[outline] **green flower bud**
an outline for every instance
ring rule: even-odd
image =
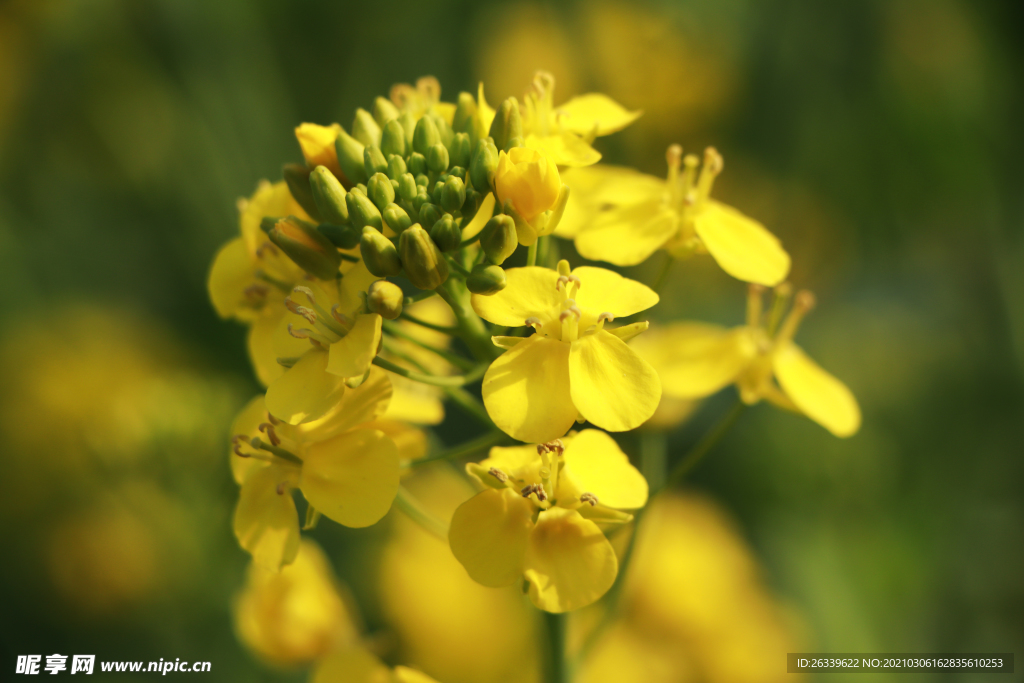
[[[367,291],[367,304],[371,312],[376,313],[389,320],[394,320],[400,316],[403,308],[404,294],[400,287],[386,280],[377,280],[370,285]]]
[[[407,276],[414,286],[424,290],[433,290],[447,280],[449,273],[446,260],[429,235],[419,224],[415,224],[403,231],[399,239],[399,248],[401,255],[401,261]]]
[[[487,296],[495,294],[505,288],[507,284],[506,276],[504,270],[497,265],[481,263],[473,267],[470,277],[466,278],[467,289],[473,293]]]
[[[452,128],[457,133],[470,133],[473,127],[473,122],[478,110],[477,104],[474,98],[470,93],[464,92],[460,92],[458,98],[457,105],[453,120]]]
[[[517,231],[514,220],[508,215],[500,214],[491,218],[480,233],[480,243],[489,261],[496,265],[501,265],[516,249],[518,245]]]
[[[421,206],[418,212],[419,223],[427,230],[433,227],[434,223],[441,218],[443,213],[439,206],[433,203],[425,202]]]
[[[415,198],[418,193],[419,188],[416,183],[414,176],[410,173],[404,173],[399,179],[399,184],[398,195],[404,200],[410,202]]]
[[[353,183],[364,182],[368,176],[365,170],[364,161],[364,145],[344,131],[344,129],[340,129],[335,142],[336,151],[339,165],[346,176]]]
[[[432,118],[428,116],[422,116],[416,124],[413,137],[413,147],[414,151],[425,156],[433,145],[440,143],[440,135]]]
[[[359,107],[356,111],[352,128],[352,135],[365,146],[380,146],[382,133],[380,127],[369,112]]]
[[[313,200],[317,208],[320,217],[324,222],[337,225],[342,225],[348,223],[348,212],[345,189],[331,171],[324,166],[318,166],[310,173],[309,182]]]
[[[392,154],[393,155],[388,156],[388,166],[387,173],[388,177],[394,181],[400,180],[402,176],[407,173],[407,166],[404,159],[400,156]]]
[[[451,127],[443,117],[435,114],[429,115],[438,131],[440,141],[446,148],[450,147],[454,136],[454,132]]]
[[[416,176],[422,175],[426,173],[427,169],[426,156],[415,151],[408,159],[407,165],[409,172]]]
[[[389,178],[384,173],[375,173],[369,180],[367,184],[367,195],[377,208],[381,211],[394,201],[395,195],[394,189]]]
[[[415,181],[418,187],[425,189],[429,186],[429,178],[426,174],[420,173],[415,176]]]
[[[260,227],[263,232],[268,234],[273,229],[276,224],[282,218],[278,217],[265,216],[261,220]]]
[[[381,128],[385,128],[386,124],[391,121],[399,118],[400,113],[398,109],[390,100],[378,96],[375,101],[374,106],[374,119]]]
[[[413,145],[414,133],[417,121],[410,110],[403,110],[399,116],[399,120],[402,125],[405,132],[406,148],[407,152],[412,151]]]
[[[382,153],[386,156],[393,154],[404,158],[406,152],[405,132],[398,120],[391,120],[384,126],[380,145]]]
[[[455,165],[448,169],[447,175],[452,176],[458,177],[465,184],[467,179],[466,176],[466,171],[464,167]]]
[[[508,139],[504,148],[504,151],[508,152],[515,147],[525,147],[525,140],[521,137],[512,137]]]
[[[433,187],[430,191],[431,201],[439,206],[441,202],[441,197],[444,185],[444,180],[439,180],[434,183]]]
[[[376,277],[392,277],[398,275],[402,270],[402,263],[394,244],[381,233],[368,226],[363,228],[360,243],[360,251],[367,270]]]
[[[299,266],[312,275],[323,280],[328,280],[337,277],[341,259],[339,252],[332,242],[317,230],[316,225],[293,216],[289,216],[278,221],[268,233],[269,239]]]
[[[464,182],[457,176],[450,175],[445,182],[441,194],[441,206],[447,213],[453,213],[461,209],[466,199],[466,190]]]
[[[418,215],[424,205],[430,202],[430,198],[424,187],[418,186],[418,192],[416,196],[412,201],[413,207]]]
[[[292,196],[306,212],[315,219],[319,220],[318,210],[313,198],[309,180],[310,170],[303,164],[286,164],[283,168],[282,174]]]
[[[395,203],[390,203],[384,210],[382,214],[383,220],[395,233],[399,233],[406,229],[412,224],[412,220],[404,209]]]
[[[449,153],[446,147],[439,142],[430,147],[426,156],[428,169],[433,172],[437,173],[441,173],[447,170],[449,163]]]
[[[445,213],[434,224],[430,230],[429,233],[434,242],[442,252],[452,252],[458,250],[461,244],[461,232],[450,213]]]
[[[508,97],[500,106],[492,123],[489,134],[498,149],[507,149],[509,140],[515,138],[522,139],[523,135],[521,117],[518,103],[515,97]]]
[[[354,249],[360,242],[361,231],[349,225],[338,225],[327,223],[323,223],[316,227],[318,231],[326,237],[337,247],[346,250]]]
[[[470,164],[469,171],[471,181],[474,189],[484,194],[494,190],[494,180],[499,158],[497,147],[490,138],[484,138],[477,141]]]
[[[367,178],[377,173],[383,173],[387,171],[387,162],[380,149],[374,146],[368,146],[364,148],[364,168]]]
[[[461,132],[455,135],[449,150],[450,154],[450,160],[452,165],[464,168],[468,166],[471,158],[472,145],[468,134]]]
[[[346,195],[346,202],[348,207],[350,222],[355,229],[360,230],[364,227],[369,226],[381,232],[382,228],[382,219],[381,214],[376,205],[365,195],[352,190]]]

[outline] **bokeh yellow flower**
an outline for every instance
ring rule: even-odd
[[[525,578],[531,600],[541,610],[563,612],[584,607],[599,599],[613,585],[619,566],[615,551],[597,523],[623,523],[632,517],[617,511],[643,508],[648,496],[648,484],[611,437],[598,430],[586,430],[570,437],[538,446],[496,447],[482,463],[467,465],[467,471],[485,490],[459,506],[452,519],[449,536],[452,552],[475,581],[490,587],[509,586]]]
[[[646,323],[605,330],[605,322],[645,310],[658,302],[658,295],[644,285],[604,269],[583,266],[570,272],[567,261],[560,261],[557,271],[536,266],[506,270],[508,286],[496,295],[472,297],[472,306],[483,319],[507,327],[533,326],[537,332],[529,337],[494,337],[495,344],[509,349],[487,369],[482,389],[485,406],[497,426],[520,441],[541,443],[563,436],[578,418],[610,431],[625,431],[637,427],[653,415],[662,393],[657,373],[622,340],[646,328]]]
[[[762,315],[762,286],[751,285],[748,301],[747,324],[730,330],[705,323],[677,322],[651,332],[633,343],[633,348],[657,369],[666,395],[679,399],[698,399],[712,394],[732,383],[738,386],[742,400],[750,405],[764,399],[780,407],[805,414],[839,437],[848,437],[857,432],[861,423],[861,413],[856,399],[845,385],[819,366],[792,340],[803,317],[814,306],[814,297],[804,290],[797,294],[789,315],[779,323],[788,296],[789,286],[781,287],[771,311]]]
[[[558,236],[574,239],[577,249],[584,257],[623,266],[639,264],[659,249],[666,249],[672,257],[680,259],[699,253],[709,253],[727,273],[743,281],[773,286],[783,281],[789,272],[790,258],[777,238],[758,222],[710,197],[714,180],[723,168],[723,159],[713,147],[706,149],[703,166],[698,174],[699,160],[694,154],[683,157],[681,148],[674,144],[668,151],[669,172],[667,181],[626,168],[604,165],[567,171],[562,178],[574,194],[555,232]]]
[[[309,682],[312,683],[437,683],[434,679],[412,668],[401,666],[390,669],[368,650],[362,647],[355,646],[336,652],[319,662]]]

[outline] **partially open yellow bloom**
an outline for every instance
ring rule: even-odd
[[[272,571],[255,564],[250,565],[245,586],[235,599],[233,612],[236,630],[241,641],[262,659],[277,665],[295,665],[314,661],[356,640],[358,634],[346,604],[341,595],[329,561],[317,544],[303,539],[294,562],[278,571]]]
[[[342,183],[347,180],[339,165],[335,143],[342,126],[336,123],[329,126],[324,126],[312,123],[303,123],[295,129],[295,134],[309,168],[314,168],[319,165],[326,166]]]
[[[536,266],[506,270],[507,287],[491,296],[473,295],[472,306],[483,319],[508,327],[533,326],[537,332],[529,337],[493,337],[495,344],[510,349],[491,364],[481,386],[486,409],[497,426],[520,441],[540,443],[563,436],[577,420],[587,420],[608,431],[626,431],[637,427],[653,415],[661,396],[661,384],[656,371],[623,341],[646,329],[646,322],[607,330],[604,323],[648,309],[659,301],[658,295],[646,286],[603,268],[581,267],[570,272],[568,262],[562,260],[557,271]]]
[[[788,317],[779,323],[789,292],[788,285],[777,289],[775,304],[769,314],[762,315],[762,287],[751,284],[748,302],[747,324],[731,330],[703,323],[677,322],[651,332],[635,342],[632,347],[658,370],[666,395],[680,399],[695,399],[710,395],[731,383],[737,384],[743,401],[751,405],[764,398],[781,407],[803,413],[839,437],[848,437],[857,432],[861,422],[861,414],[856,399],[845,385],[815,363],[792,340],[803,317],[814,305],[814,297],[807,291],[798,292]]]
[[[587,430],[540,446],[496,447],[482,463],[467,465],[467,472],[485,489],[455,510],[448,536],[453,553],[475,581],[490,587],[508,586],[525,577],[532,602],[541,610],[563,612],[584,607],[599,599],[613,584],[619,567],[615,551],[597,523],[623,524],[633,517],[618,510],[635,510],[647,504],[648,484],[609,435],[597,430]]]
[[[495,185],[498,198],[503,204],[507,201],[511,201],[513,206],[522,218],[531,223],[541,213],[553,207],[557,199],[562,185],[557,167],[551,159],[534,149],[522,147],[514,147],[508,153],[500,152],[495,178]]]
[[[643,112],[629,111],[605,95],[598,93],[589,93],[574,98],[556,107],[552,104],[555,79],[550,73],[538,71],[534,78],[531,91],[526,94],[522,111],[522,122],[526,146],[540,151],[557,165],[567,167],[587,166],[598,162],[602,156],[590,144],[595,137],[608,135],[624,128],[637,119]]]
[[[274,571],[293,561],[299,549],[299,518],[290,490],[298,488],[314,510],[341,524],[350,527],[365,527],[377,522],[388,512],[398,490],[400,466],[399,451],[393,439],[375,425],[384,414],[391,397],[391,386],[386,372],[373,367],[363,384],[337,397],[328,412],[317,420],[294,426],[276,419],[267,411],[262,395],[252,400],[235,421],[231,464],[235,480],[242,486],[234,519],[234,531],[242,547],[251,553],[255,563]]]
[[[563,179],[573,192],[573,201],[568,206],[555,232],[560,237],[573,238],[580,254],[589,259],[605,261],[622,266],[639,264],[662,247],[679,260],[700,253],[709,253],[727,273],[743,281],[773,286],[783,281],[789,272],[790,258],[777,238],[758,222],[709,197],[714,181],[723,168],[723,159],[713,147],[706,149],[703,166],[698,174],[699,159],[694,155],[682,156],[682,148],[674,144],[668,151],[669,172],[667,181],[626,168],[605,165],[567,171]]]

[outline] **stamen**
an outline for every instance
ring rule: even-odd
[[[488,474],[492,476],[499,481],[503,483],[507,482],[509,478],[505,473],[500,470],[496,468],[489,468]]]
[[[592,506],[596,506],[599,502],[598,498],[594,494],[587,492],[585,492],[580,495],[580,499],[581,503],[587,503]]]
[[[282,495],[285,493],[287,486],[287,482],[281,482],[276,486],[276,491],[278,495]]]
[[[315,313],[312,309],[299,305],[289,297],[286,297],[285,302],[285,307],[291,312],[304,318],[308,322],[314,326],[317,322],[317,317]]]
[[[276,256],[277,252],[277,248],[270,242],[265,242],[257,248],[255,253],[258,258],[262,259],[265,252],[269,252],[271,256]]]
[[[815,304],[815,299],[814,294],[806,290],[802,290],[797,295],[793,306],[789,314],[783,323],[775,339],[776,346],[789,342],[793,339],[805,314],[811,310]]]
[[[562,285],[567,285],[569,281],[569,277],[565,275],[560,275],[556,282],[556,291],[561,289]]]
[[[767,328],[767,332],[769,336],[774,335],[782,319],[782,316],[792,294],[792,286],[787,282],[782,282],[774,288],[774,298]]]
[[[542,326],[542,323],[540,319],[536,317],[529,317],[524,321],[524,325],[534,327],[535,330],[539,331]]]
[[[269,289],[266,285],[255,283],[250,285],[243,290],[243,293],[246,298],[253,301],[257,300],[261,300],[265,298],[269,291]]]
[[[702,201],[707,199],[710,194],[715,178],[720,174],[724,166],[724,160],[714,147],[708,147],[705,151],[703,166],[698,180],[697,187],[698,200]]]
[[[602,312],[598,317],[598,322],[600,323],[606,321],[610,322],[615,320],[614,315],[609,312]]]
[[[316,305],[316,300],[312,290],[305,286],[300,286],[293,287],[292,293],[299,293],[304,294],[307,298],[308,302],[312,305]]]
[[[683,150],[682,146],[678,144],[672,144],[667,148],[666,155],[666,159],[668,166],[667,184],[671,200],[673,204],[677,204],[680,196],[679,175],[679,171]]]
[[[557,456],[561,457],[565,448],[564,443],[559,438],[545,443],[537,445],[537,450],[539,455],[542,455],[546,453],[556,453]]]
[[[338,311],[340,304],[334,304],[331,309],[331,314],[333,318],[343,325],[346,329],[350,329],[353,323],[348,317]]]
[[[274,425],[265,422],[260,424],[258,428],[259,430],[267,435],[273,446],[280,446],[281,440],[275,431]]]
[[[537,484],[529,484],[520,491],[523,498],[528,498],[532,495],[536,495],[538,501],[542,502],[547,500],[547,495],[542,486]]]
[[[287,330],[290,335],[296,338],[301,339],[305,339],[309,338],[310,330],[305,328],[295,329],[290,322],[287,326]]]
[[[752,328],[758,326],[762,315],[764,286],[752,283],[748,287],[747,316],[747,325]]]

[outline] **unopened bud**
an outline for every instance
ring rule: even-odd
[[[442,143],[438,142],[430,147],[426,155],[427,167],[430,171],[437,173],[441,173],[447,170],[449,163],[449,153],[446,147]]]
[[[477,141],[470,161],[469,172],[473,188],[479,192],[486,194],[494,189],[494,179],[499,157],[497,148],[493,141],[488,138],[484,138]]]
[[[389,320],[394,320],[400,316],[403,308],[404,294],[400,287],[386,280],[377,280],[371,284],[367,291],[367,304],[370,310]]]
[[[405,133],[401,123],[397,120],[391,120],[384,126],[380,145],[382,153],[386,156],[393,154],[401,157],[405,157],[406,149]]]
[[[413,137],[413,148],[415,152],[425,156],[433,145],[440,143],[440,135],[434,122],[429,116],[422,116],[416,124]]]
[[[441,179],[435,182],[430,192],[431,199],[432,203],[440,206],[444,184],[444,180],[448,177],[445,175],[444,179]]]
[[[338,250],[330,240],[318,231],[316,225],[292,216],[278,220],[268,234],[269,239],[299,266],[312,275],[323,280],[334,279],[337,275],[341,259]]]
[[[414,176],[410,173],[404,173],[399,179],[398,195],[406,202],[412,202],[418,193],[419,188],[416,184]]]
[[[381,141],[381,129],[370,113],[364,109],[357,108],[353,122],[352,131],[353,137],[366,146],[379,146]]]
[[[522,141],[523,135],[521,117],[518,103],[515,97],[510,97],[501,103],[493,121],[489,134],[498,149],[506,150],[510,148],[509,142],[516,138]]]
[[[382,213],[383,220],[392,231],[399,233],[408,228],[412,224],[412,220],[404,209],[395,203],[391,203],[386,207]]]
[[[487,296],[492,295],[504,289],[507,284],[505,272],[500,266],[491,264],[482,263],[475,265],[470,275],[466,279],[466,285],[470,292]]]
[[[308,214],[315,219],[320,219],[310,186],[310,170],[305,164],[286,164],[283,169],[283,175],[291,195]]]
[[[350,191],[346,196],[346,201],[349,212],[349,219],[353,227],[359,230],[366,226],[374,227],[377,231],[382,231],[382,219],[381,214],[374,203],[364,194],[354,191]]]
[[[367,196],[381,212],[394,201],[395,196],[395,192],[390,180],[384,173],[375,173],[369,180],[367,184]]]
[[[443,213],[440,207],[435,204],[429,202],[425,202],[421,206],[418,213],[419,222],[426,230],[430,230],[433,226],[441,217]]]
[[[474,119],[476,117],[478,109],[475,99],[470,93],[464,92],[459,93],[456,109],[454,114],[452,128],[457,133],[468,133],[472,132]]]
[[[460,210],[465,202],[466,194],[466,190],[464,182],[458,176],[449,176],[445,182],[441,194],[441,205],[444,210],[449,213],[453,213]]]
[[[429,231],[430,235],[434,242],[442,252],[452,252],[458,250],[461,244],[461,231],[454,221],[453,217],[449,213],[445,213],[434,224]]]
[[[416,120],[411,111],[407,110],[403,110],[400,114],[398,119],[401,124],[405,132],[406,148],[407,153],[413,149],[413,142]]]
[[[392,277],[398,275],[402,270],[402,264],[397,251],[393,243],[381,233],[371,227],[363,227],[360,243],[360,251],[367,270],[376,277]]]
[[[518,245],[517,231],[514,220],[508,215],[500,214],[491,218],[484,227],[480,235],[480,243],[488,260],[493,264],[500,265],[510,256],[514,253]]]
[[[346,250],[350,250],[354,248],[359,244],[361,231],[347,224],[339,225],[327,223],[321,223],[316,229],[325,236],[337,247]]]
[[[309,174],[309,183],[312,196],[321,220],[336,225],[342,225],[348,222],[348,210],[346,200],[346,191],[334,174],[324,166],[318,166]]]
[[[426,173],[427,169],[426,157],[422,154],[418,152],[414,152],[409,158],[407,164],[409,172],[416,176],[422,175]]]
[[[387,123],[398,118],[400,114],[398,109],[392,102],[385,98],[377,96],[374,105],[374,118],[376,122],[382,129],[385,128]]]
[[[344,173],[351,182],[356,183],[365,182],[368,176],[365,171],[364,158],[364,145],[347,133],[344,129],[339,127],[338,135],[335,141],[338,163]]]
[[[376,173],[383,173],[387,171],[387,162],[380,149],[375,146],[366,146],[364,149],[364,168],[367,179]]]
[[[467,179],[466,176],[466,171],[464,167],[456,165],[452,165],[447,171],[447,175],[457,177],[465,184]]]
[[[434,243],[429,234],[419,224],[415,224],[403,231],[399,239],[399,246],[401,254],[401,262],[410,281],[417,287],[424,290],[433,290],[446,281],[449,274],[447,263],[443,255]]]
[[[417,193],[412,202],[413,207],[416,212],[417,218],[424,204],[430,203],[430,198],[424,186],[417,185]]]

